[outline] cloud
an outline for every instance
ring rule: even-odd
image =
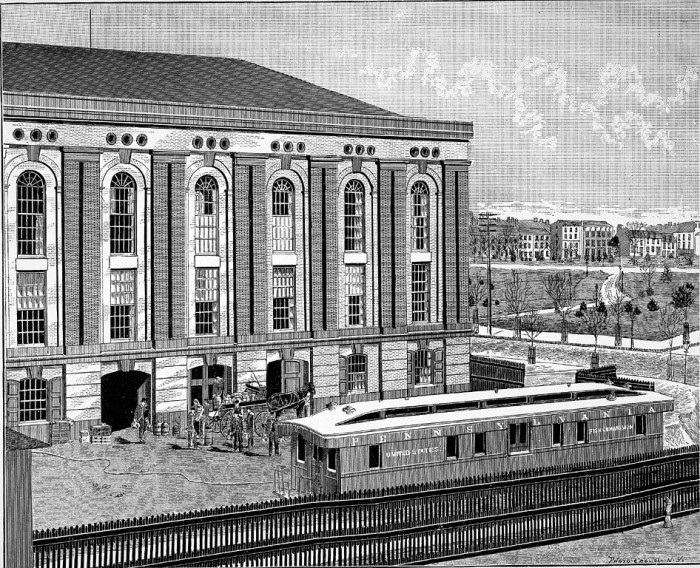
[[[500,100],[512,102],[512,120],[520,129],[520,134],[538,145],[556,149],[558,143],[557,136],[547,131],[547,121],[543,113],[530,100],[547,93],[555,105],[561,110],[585,120],[604,144],[622,148],[630,138],[637,137],[647,150],[659,149],[666,154],[674,156],[675,146],[668,130],[660,129],[655,131],[653,124],[640,112],[629,109],[609,116],[608,106],[611,94],[618,92],[631,96],[642,109],[653,108],[668,115],[674,107],[683,105],[698,82],[698,67],[686,67],[676,78],[676,92],[671,98],[647,91],[636,66],[625,67],[610,63],[599,69],[599,85],[591,100],[578,101],[570,92],[567,72],[558,65],[537,57],[527,57],[517,62],[508,81],[498,77],[505,74],[492,61],[476,58],[464,63],[454,77],[449,78],[443,73],[438,55],[433,50],[412,49],[405,64],[386,68],[376,68],[371,63],[360,69],[360,74],[374,78],[380,88],[391,90],[398,82],[418,77],[421,83],[434,91],[439,98],[467,98],[480,91]]]

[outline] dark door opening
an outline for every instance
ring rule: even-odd
[[[308,382],[308,362],[301,360],[296,360],[279,360],[269,363],[267,368],[266,383],[268,397],[279,392],[298,392]]]
[[[208,401],[213,401],[216,396],[222,397],[226,394],[234,394],[236,387],[232,378],[233,373],[231,368],[223,365],[211,365],[209,366],[199,366],[191,369],[189,379],[189,406],[191,407],[195,398],[200,404],[204,404]]]
[[[151,378],[149,374],[137,371],[129,372],[116,372],[103,376],[101,382],[101,418],[102,422],[111,426],[114,431],[128,428],[131,424],[136,406],[142,398],[147,398],[147,407],[151,409]]]
[[[268,398],[274,394],[282,392],[282,360],[277,360],[268,364],[266,375],[266,392]]]

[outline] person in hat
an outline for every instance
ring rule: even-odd
[[[149,410],[147,407],[147,398],[142,398],[134,413],[134,422],[138,424],[138,443],[145,443],[145,433],[150,424],[150,415]]]
[[[199,403],[198,399],[194,399],[193,404],[193,418],[194,440],[194,447],[196,450],[199,444],[199,440],[202,434],[202,424],[204,413],[204,407]]]
[[[268,444],[269,456],[272,456],[273,447],[274,445],[275,455],[280,455],[279,446],[279,432],[278,434],[279,427],[278,423],[279,417],[279,411],[269,415],[266,424],[266,429],[268,437]]]
[[[253,447],[254,443],[254,417],[253,412],[249,409],[246,414],[245,419],[245,424],[247,439],[247,446],[249,449]]]

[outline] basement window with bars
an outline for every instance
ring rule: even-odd
[[[219,269],[215,268],[197,268],[195,276],[195,335],[216,335],[219,331]]]
[[[46,274],[42,272],[17,272],[17,345],[45,345],[46,341]]]
[[[412,307],[412,322],[429,322],[429,297],[430,293],[429,282],[430,263],[412,263],[412,287],[411,291]]]
[[[411,216],[412,246],[413,250],[420,251],[427,251],[429,247],[429,191],[426,182],[416,182],[413,186],[411,192]]]
[[[41,175],[33,171],[25,171],[18,178],[16,183],[17,193],[17,248],[18,255],[27,255],[32,256],[45,255],[45,182]]]
[[[209,175],[204,175],[197,180],[195,187],[195,250],[196,254],[218,255],[218,185],[216,179]]]
[[[48,393],[47,388],[47,381],[40,378],[26,378],[20,382],[19,393],[19,422],[25,422],[47,420]]]
[[[135,197],[136,189],[136,184],[132,176],[123,172],[118,172],[112,178],[110,189],[110,253],[115,254],[134,254]]]
[[[524,423],[509,424],[509,449],[511,453],[524,452],[529,451],[529,423],[523,422]]]
[[[134,339],[135,325],[134,326],[135,314],[136,295],[135,278],[135,270],[112,270],[110,277],[111,296],[110,301],[110,337],[114,340],[129,340]]]
[[[350,180],[346,185],[344,195],[345,209],[344,213],[345,221],[345,251],[350,252],[363,252],[365,248],[364,229],[364,186],[359,180]]]
[[[272,290],[273,296],[273,330],[289,330],[294,329],[295,303],[295,269],[292,267],[273,267],[273,274]]]
[[[281,178],[274,182],[272,190],[272,229],[273,251],[294,251],[294,186],[290,181],[284,178]]]
[[[346,323],[348,327],[361,326],[365,325],[365,266],[361,265],[347,265],[346,270]]]

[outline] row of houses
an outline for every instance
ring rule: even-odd
[[[483,257],[489,249],[493,258],[516,261],[550,260],[575,261],[579,260],[600,261],[619,256],[631,257],[671,258],[697,255],[700,251],[700,221],[689,221],[681,223],[668,223],[664,225],[646,226],[640,223],[633,228],[621,225],[615,229],[610,223],[600,220],[558,220],[552,223],[544,219],[520,220],[513,217],[484,219],[471,214],[470,234],[471,252],[475,259]]]

